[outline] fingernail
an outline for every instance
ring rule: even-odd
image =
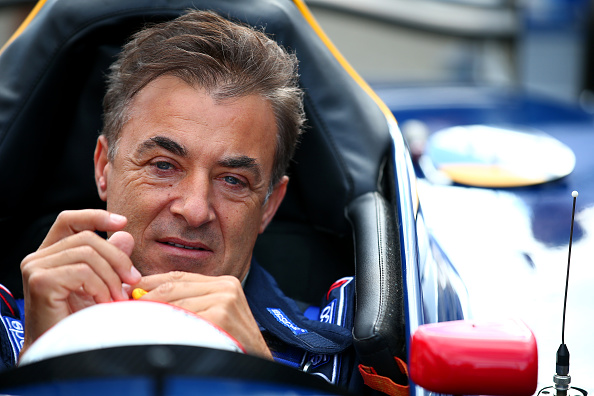
[[[141,275],[139,271],[133,266],[132,265],[130,272],[132,278],[136,280],[140,280],[142,276]]]
[[[110,213],[110,217],[111,221],[118,223],[122,223],[126,221],[126,217],[123,216],[118,214],[112,213]]]

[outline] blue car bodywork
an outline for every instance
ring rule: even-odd
[[[592,345],[588,336],[592,321],[593,274],[588,265],[592,242],[592,209],[594,202],[594,160],[591,150],[594,144],[594,116],[579,106],[519,90],[484,86],[416,86],[375,85],[374,89],[394,113],[402,126],[411,121],[423,123],[431,134],[450,127],[473,125],[496,125],[542,131],[568,146],[576,156],[575,169],[566,177],[541,184],[506,188],[475,187],[456,183],[444,185],[432,182],[417,168],[420,201],[426,216],[427,227],[451,260],[468,290],[469,316],[476,318],[519,317],[535,332],[539,350],[539,366],[538,389],[550,386],[555,372],[555,353],[561,341],[563,302],[571,223],[572,191],[578,191],[569,282],[565,339],[571,354],[570,373],[573,385],[590,391],[594,386],[590,374],[593,368]]]

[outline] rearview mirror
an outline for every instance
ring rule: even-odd
[[[496,322],[455,321],[424,325],[420,326],[412,336],[410,351],[410,376],[412,381],[426,389],[437,393],[459,395],[499,395],[520,396],[533,395],[537,387],[538,359],[536,340],[530,329],[521,321],[510,319]]]

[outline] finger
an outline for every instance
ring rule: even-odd
[[[92,246],[86,245],[83,245],[59,251],[57,253],[36,259],[34,263],[22,266],[23,280],[30,285],[28,290],[32,290],[30,278],[41,272],[73,265],[86,265],[93,276],[97,276],[109,290],[111,297],[115,300],[124,300],[129,299],[127,295],[122,289],[122,282],[119,276],[105,258],[96,251]],[[59,279],[55,279],[55,284],[57,285],[63,280]]]
[[[239,341],[248,353],[271,359],[272,356],[262,336],[259,328],[246,302],[242,303],[241,299],[231,298],[227,294],[213,293],[197,297],[178,300],[169,303],[195,313],[201,317],[225,331]]]
[[[30,344],[48,329],[73,312],[68,300],[73,294],[82,291],[93,298],[95,302],[99,303],[111,301],[109,291],[103,281],[84,264],[74,264],[65,266],[38,271],[30,277],[29,282],[31,292],[25,301],[27,316],[25,336],[25,346]]]
[[[186,282],[199,283],[203,283],[216,282],[219,277],[215,277],[199,274],[180,271],[173,271],[165,273],[155,274],[145,276],[134,286],[150,291],[166,283],[182,283]]]
[[[84,246],[87,246],[98,253],[118,275],[121,280],[120,285],[123,282],[133,285],[139,281],[141,277],[139,273],[134,267],[128,254],[120,249],[114,244],[110,243],[91,231],[83,231],[61,240],[52,245],[27,256],[21,265],[21,271],[25,271],[27,266],[41,258],[57,254],[57,253]],[[45,265],[50,266],[57,266],[62,265],[62,261],[58,260],[45,261]],[[122,244],[128,237],[124,235],[119,235],[115,240]],[[89,249],[88,253],[93,254]]]
[[[97,303],[107,302],[112,301],[109,290],[103,280],[84,263],[76,263],[68,265],[37,272],[29,278],[29,285],[31,288],[30,296],[35,301],[41,301],[46,305],[53,306],[52,302],[61,301],[65,301],[69,297],[71,293],[78,292],[81,288],[87,294],[93,297]]]
[[[211,283],[171,282],[166,282],[153,289],[141,289],[146,291],[146,293],[139,297],[140,299],[170,303],[178,302],[182,300],[200,297],[217,293],[221,293],[220,287],[219,287]]]
[[[140,282],[135,285],[136,288],[141,288],[149,292],[141,297],[143,299],[164,302],[173,302],[195,297],[203,296],[216,293],[221,300],[232,301],[236,299],[247,302],[245,298],[241,284],[238,279],[232,276],[216,276],[216,277],[178,271],[173,271],[168,273],[151,275],[142,278]]]
[[[234,277],[215,277],[214,280],[210,280],[206,282],[166,282],[151,290],[139,297],[139,299],[163,302],[172,304],[199,314],[214,309],[220,315],[215,322],[218,324],[226,324],[227,319],[232,318],[232,320],[245,312],[250,312],[248,304],[240,284]]]
[[[238,340],[246,349],[250,353],[270,359],[271,355],[262,337],[258,326],[252,314],[242,289],[241,284],[237,278],[230,276],[211,277],[198,274],[171,272],[171,273],[147,276],[138,285],[150,286],[154,282],[166,282],[157,286],[139,299],[157,301],[171,304],[195,313],[226,331]]]
[[[201,295],[181,298],[168,301],[168,303],[195,313],[201,316],[222,328],[227,328],[228,317],[233,316],[235,321],[237,319],[237,315],[231,315],[230,312],[229,305],[221,302],[221,296],[217,293],[210,293]]]
[[[87,307],[97,304],[94,298],[86,293],[84,289],[80,288],[78,291],[71,293],[68,299],[68,303],[72,312],[77,312]]]
[[[123,283],[122,286],[122,290],[128,297],[128,299],[132,298],[132,292],[136,288],[126,283]]]
[[[220,290],[220,288],[211,288],[210,285],[200,284],[185,283],[166,283],[143,295],[138,299],[167,303],[184,309],[197,314],[230,333],[236,333],[235,326],[244,327],[240,324],[248,320],[243,311],[249,311],[247,305],[242,309],[238,299],[232,295]]]
[[[108,212],[104,210],[92,209],[87,210],[65,211],[60,213],[39,249],[44,248],[49,246],[68,236],[87,230],[94,231],[98,231],[113,232],[121,230],[125,227],[127,220],[124,216]]]
[[[126,255],[130,256],[132,253],[134,245],[134,240],[131,234],[123,231],[118,231],[111,236],[108,240],[112,244],[122,250]]]

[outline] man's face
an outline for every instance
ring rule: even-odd
[[[257,234],[263,232],[284,196],[288,179],[284,177],[266,202],[272,170],[277,131],[274,114],[269,103],[259,96],[252,95],[216,104],[204,90],[192,87],[175,77],[163,76],[146,86],[135,98],[131,106],[131,117],[122,130],[113,162],[107,160],[107,144],[104,136],[99,139],[95,156],[96,179],[100,195],[107,203],[107,210],[126,216],[129,220],[125,230],[134,237],[135,243],[132,259],[136,267],[145,275],[175,270],[212,275],[233,275],[242,280],[247,272]]]

